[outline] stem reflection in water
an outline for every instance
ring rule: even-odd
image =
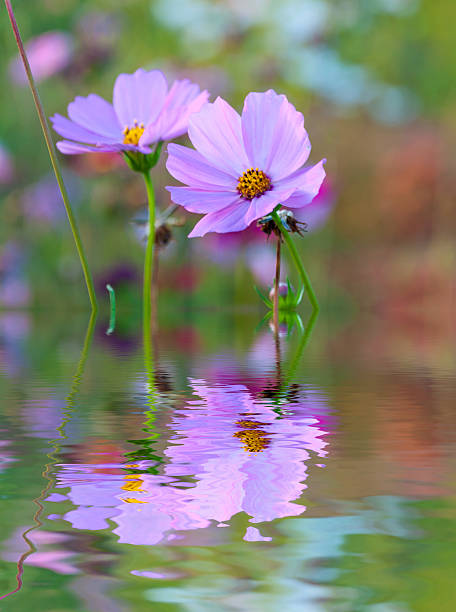
[[[27,558],[33,553],[38,552],[32,540],[28,537],[31,532],[41,527],[42,523],[40,517],[44,509],[42,502],[45,498],[47,493],[55,485],[55,477],[51,475],[52,469],[56,464],[58,460],[58,455],[61,451],[61,441],[67,439],[65,427],[71,420],[75,409],[74,404],[75,396],[77,395],[83,376],[85,366],[92,341],[96,319],[96,313],[92,312],[88,325],[80,358],[74,375],[72,381],[70,391],[66,399],[66,407],[62,421],[57,430],[61,437],[48,441],[53,450],[46,455],[50,461],[46,464],[41,476],[48,481],[45,487],[37,498],[33,499],[33,503],[38,507],[33,517],[34,524],[22,533],[22,538],[30,549],[23,553],[17,563],[18,570],[16,575],[17,585],[15,589],[5,594],[0,596],[0,600],[6,598],[16,593],[21,590],[23,583],[24,564]]]

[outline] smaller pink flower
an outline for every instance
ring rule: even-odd
[[[60,72],[66,68],[70,62],[73,54],[73,41],[71,36],[67,33],[59,31],[49,31],[38,36],[30,40],[26,46],[26,51],[35,81],[38,82]],[[17,83],[23,85],[27,84],[27,77],[20,57],[16,57],[10,64],[10,73],[13,80]]]
[[[172,176],[188,186],[182,187],[168,187],[173,201],[191,212],[205,214],[188,236],[202,236],[209,232],[225,233],[243,230],[256,220],[268,214],[279,204],[287,207],[300,208],[310,203],[318,193],[325,176],[324,159],[314,166],[302,167],[309,157],[311,146],[304,124],[304,118],[284,96],[270,90],[264,93],[250,93],[245,99],[242,117],[221,98],[205,106],[189,120],[189,136],[196,150],[173,144],[169,145],[167,167]]]
[[[134,74],[121,74],[117,77],[114,87],[112,104],[95,94],[84,97],[77,97],[68,106],[68,119],[56,113],[51,119],[55,131],[68,140],[57,142],[58,149],[65,154],[76,154],[88,152],[101,152],[130,151],[148,154],[152,152],[151,145],[183,135],[187,132],[189,116],[200,109],[208,98],[208,91],[201,92],[199,86],[187,80],[175,81],[169,91],[165,75],[159,70],[147,71],[139,68]]]

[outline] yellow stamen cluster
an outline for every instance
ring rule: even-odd
[[[258,429],[260,424],[257,422],[252,420],[244,419],[246,420],[241,420],[236,422],[235,424],[239,427],[241,427],[245,429]]]
[[[141,487],[143,484],[143,480],[135,475],[127,475],[124,477],[127,481],[121,488],[124,490],[138,492],[146,492]]]
[[[244,445],[244,450],[248,452],[261,452],[270,445],[270,439],[266,436],[268,436],[267,432],[259,429],[249,429],[234,433],[233,436],[241,439]]]
[[[243,173],[238,180],[237,190],[246,199],[251,200],[255,197],[259,197],[272,188],[271,181],[265,173],[257,168],[250,168]]]
[[[135,118],[133,127],[126,126],[123,131],[124,138],[123,143],[125,144],[138,145],[140,139],[144,132],[145,128],[143,123],[139,124]]]

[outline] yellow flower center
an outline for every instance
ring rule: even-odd
[[[123,131],[124,137],[123,143],[125,144],[138,145],[140,139],[144,132],[145,128],[143,123],[139,124],[135,118],[133,127],[126,126]]]
[[[121,487],[124,490],[138,492],[146,492],[141,487],[143,484],[143,480],[135,475],[125,475],[124,477],[127,482]]]
[[[270,445],[270,440],[268,436],[267,432],[259,429],[250,429],[233,433],[233,437],[239,438],[243,441],[245,451],[254,453],[261,452]]]
[[[257,168],[250,168],[243,173],[238,180],[237,190],[246,199],[251,200],[255,197],[259,197],[272,188],[271,181],[265,173]]]

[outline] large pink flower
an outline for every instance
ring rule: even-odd
[[[226,233],[245,229],[255,220],[267,215],[279,204],[289,207],[299,208],[311,202],[318,193],[325,174],[323,166],[326,160],[322,160],[314,166],[302,167],[307,160],[311,149],[310,141],[304,126],[304,118],[284,96],[270,90],[264,93],[250,93],[245,100],[242,117],[220,97],[212,104],[206,104],[199,113],[193,114],[190,119],[188,133],[196,151],[179,145],[169,145],[167,167],[169,172],[187,187],[168,187],[173,201],[191,212],[205,214],[192,231],[189,237],[202,236],[208,232]]]
[[[189,116],[200,109],[208,98],[208,91],[201,92],[199,86],[187,80],[176,81],[168,92],[168,85],[164,75],[160,70],[147,71],[139,69],[133,74],[121,74],[117,77],[114,87],[112,104],[95,94],[84,97],[77,97],[68,106],[68,119],[56,113],[51,119],[55,131],[67,139],[56,143],[61,153],[72,154],[99,151],[105,152],[130,151],[148,154],[152,152],[150,145],[177,137],[187,132]]]

